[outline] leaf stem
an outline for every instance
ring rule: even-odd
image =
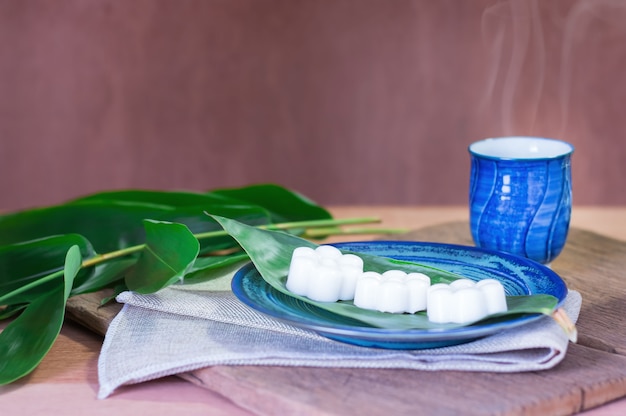
[[[571,342],[576,343],[578,335],[576,326],[571,320],[563,308],[557,308],[552,315],[553,318],[557,323],[564,331],[568,337]]]
[[[341,235],[352,235],[375,234],[401,234],[409,231],[406,229],[384,228],[351,228],[347,229],[343,229],[341,232]],[[313,228],[305,230],[303,237],[310,238],[317,238],[324,237],[336,234],[336,229],[332,228]]]
[[[358,224],[369,223],[375,223],[380,222],[381,219],[369,217],[364,217],[360,218],[336,219],[313,220],[281,223],[275,224],[270,224],[257,226],[256,228],[271,230],[282,230],[298,228],[309,228],[330,227],[334,226]],[[199,239],[220,236],[225,236],[229,234],[223,230],[213,231],[194,235]]]
[[[146,244],[141,244],[133,246],[111,252],[97,255],[91,258],[87,259],[82,262],[82,267],[90,267],[101,263],[111,259],[122,257],[139,252],[145,248]]]

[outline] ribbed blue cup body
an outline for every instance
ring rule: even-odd
[[[549,263],[560,254],[565,244],[570,222],[572,203],[571,168],[571,152],[563,155],[536,159],[520,159],[488,157],[473,153],[470,149],[471,161],[471,171],[469,197],[471,233],[475,244],[479,247],[507,252],[529,258],[543,264]]]

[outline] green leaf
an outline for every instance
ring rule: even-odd
[[[58,286],[51,291],[40,296],[27,306],[25,310],[0,333],[0,385],[8,384],[28,374],[40,363],[51,347],[58,336],[63,323],[66,303],[75,277],[80,269],[82,257],[78,246],[72,246],[67,253],[63,272],[64,284]]]
[[[341,316],[348,317],[375,327],[394,329],[452,328],[466,326],[468,324],[436,324],[429,321],[425,313],[407,314],[392,314],[358,308],[350,302],[317,302],[305,297],[296,295],[286,289],[286,280],[293,250],[298,247],[306,246],[314,248],[316,245],[299,237],[278,231],[263,230],[245,225],[234,220],[215,216],[216,221],[220,223],[229,234],[234,237],[247,253],[264,280],[280,292]],[[431,279],[431,283],[448,283],[461,277],[447,271],[419,264],[359,253],[355,253],[364,260],[364,270],[382,272],[392,269],[402,270],[408,272],[419,272],[427,274]],[[557,302],[553,296],[543,295],[511,298],[506,298],[510,308],[506,313],[495,315],[488,318],[499,318],[516,316],[522,313],[548,313],[552,311]]]
[[[100,305],[103,306],[110,302],[114,301],[117,296],[123,292],[129,290],[124,282],[122,282],[117,285],[116,285],[111,289],[113,289],[112,294],[101,299]]]
[[[11,317],[18,313],[24,309],[29,305],[24,303],[18,303],[20,304],[16,304],[10,305],[0,310],[0,320],[3,320]]]
[[[69,203],[78,203],[98,201],[112,201],[151,204],[165,206],[178,207],[193,206],[191,207],[220,205],[227,206],[235,206],[240,205],[240,201],[225,196],[212,193],[185,192],[183,191],[164,191],[133,189],[125,189],[127,190],[109,191],[101,192],[88,195],[69,201]]]
[[[261,206],[268,210],[271,214],[271,219],[273,223],[319,219],[327,219],[332,218],[331,214],[325,209],[306,197],[294,191],[289,190],[276,184],[258,184],[245,187],[218,189],[208,194],[211,195],[217,195]]]
[[[173,223],[147,220],[144,222],[146,234],[146,245],[140,256],[136,265],[130,270],[125,279],[128,289],[140,293],[153,293],[177,281],[181,281],[185,274],[192,266],[199,252],[199,244],[196,238],[185,225]]]
[[[147,219],[185,224],[194,233],[206,232],[221,229],[218,225],[203,213],[207,211],[254,225],[267,224],[270,220],[268,212],[259,206],[204,205],[177,207],[145,203],[108,200],[87,200],[51,207],[34,209],[0,216],[0,246],[54,235],[74,233],[82,235],[90,241],[97,252],[105,253],[140,244],[145,243],[145,232],[142,220]],[[203,252],[232,247],[234,244],[229,236],[203,241]]]
[[[99,201],[111,201],[155,204],[176,207],[229,205],[234,206],[240,205],[261,207],[271,212],[272,222],[282,222],[330,218],[330,213],[325,209],[301,194],[275,184],[257,184],[244,187],[219,189],[203,193],[188,191],[161,191],[134,189],[100,192],[75,199],[69,203],[77,203]]]
[[[244,252],[233,253],[233,254],[218,256],[198,257],[193,264],[184,277],[184,282],[190,284],[200,283],[220,278],[224,276],[224,274],[239,268],[245,263],[249,261],[248,255]]]
[[[81,267],[82,261],[82,255],[78,246],[74,245],[68,251],[65,262],[64,269],[64,302],[69,298],[75,277],[76,277]]]
[[[0,300],[0,304],[25,303],[31,302],[36,298],[62,284],[60,275],[56,280],[46,280],[41,278],[49,276],[63,269],[67,251],[73,246],[78,246],[82,257],[92,257],[95,253],[92,246],[83,236],[75,234],[67,234],[48,237],[0,247]],[[92,272],[91,270],[85,270],[80,273],[80,279],[88,279]],[[25,285],[32,285],[39,281],[43,283],[24,291]]]
[[[124,276],[137,261],[137,257],[130,257],[113,260],[97,265],[92,273],[84,278],[80,275],[76,278],[74,287],[71,294],[72,296],[82,294],[95,292],[102,289],[115,286],[124,280]]]

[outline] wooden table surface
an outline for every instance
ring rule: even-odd
[[[146,414],[156,415],[178,413],[189,415],[202,414],[247,415],[254,414],[234,404],[228,398],[206,389],[198,387],[177,377],[172,377],[121,388],[110,398],[97,401],[97,361],[102,341],[102,337],[73,322],[66,322],[59,338],[48,355],[33,373],[20,381],[8,386],[0,387],[0,408],[3,414],[28,415],[76,414],[99,415],[113,412],[117,415]],[[383,220],[379,226],[417,229],[437,224],[468,219],[467,209],[460,207],[414,207],[364,206],[360,207],[334,207],[330,209],[337,218],[374,216]],[[574,207],[571,227],[589,230],[613,238],[626,241],[626,207]],[[583,414],[593,416],[626,414],[626,399],[622,399],[588,411]],[[349,236],[342,240],[353,240],[368,239],[372,236]],[[7,324],[0,324],[1,329]]]

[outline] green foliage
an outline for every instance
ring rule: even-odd
[[[182,281],[184,276],[194,263],[199,252],[199,245],[198,241],[185,225],[173,223],[159,222],[151,220],[145,220],[146,234],[146,243],[135,266],[125,278],[127,289],[140,293],[153,293],[178,281]]]
[[[78,247],[82,257],[92,257],[95,253],[89,241],[77,234],[67,234],[41,238],[39,239],[4,246],[0,246],[0,305],[10,305],[31,302],[56,287],[62,284],[62,276],[54,273],[63,270],[66,254],[69,249],[74,246]],[[91,278],[92,270],[83,270],[79,278],[85,280]]]
[[[47,353],[59,334],[64,318],[65,306],[71,290],[74,278],[80,270],[82,257],[78,246],[73,246],[68,250],[63,270],[55,273],[63,277],[63,283],[54,287],[50,292],[40,294],[27,306],[23,312],[0,333],[0,384],[6,384],[14,381],[29,373],[37,366]]]
[[[0,334],[0,384],[9,383],[31,372],[45,355],[58,335],[63,322],[66,302],[69,296],[96,291],[106,288],[114,288],[116,293],[128,289],[143,293],[151,293],[178,281],[199,282],[216,278],[248,257],[207,213],[233,218],[250,225],[273,225],[276,221],[327,220],[332,218],[327,211],[301,195],[276,185],[267,184],[205,193],[126,190],[96,193],[58,205],[0,215],[0,319],[14,318]],[[214,252],[227,253],[214,256]]]

